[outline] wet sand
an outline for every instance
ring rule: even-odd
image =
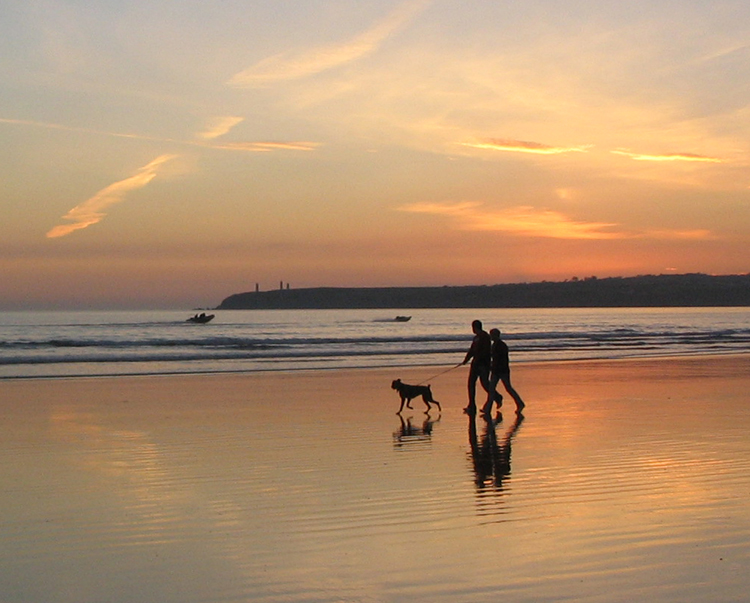
[[[25,602],[404,601],[746,601],[750,586],[750,356],[515,365],[512,381],[528,405],[521,420],[509,400],[495,422],[466,417],[465,366],[430,380],[443,412],[424,415],[421,400],[400,417],[391,379],[417,383],[448,368],[47,380],[0,381],[0,461],[2,524],[0,575],[4,603]]]

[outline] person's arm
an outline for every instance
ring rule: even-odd
[[[462,364],[466,364],[474,355],[474,352],[475,344],[473,341],[471,346],[467,352]]]

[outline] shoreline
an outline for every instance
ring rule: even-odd
[[[238,380],[292,378],[303,378],[315,376],[360,374],[369,375],[403,373],[412,373],[426,380],[431,380],[437,377],[452,377],[454,368],[459,375],[468,371],[468,365],[435,364],[431,365],[405,365],[362,367],[329,367],[315,368],[218,371],[172,372],[90,375],[16,376],[0,377],[0,394],[4,385],[41,382],[46,383],[161,379],[217,379]],[[744,353],[734,352],[649,356],[633,356],[621,358],[581,358],[511,362],[512,374],[554,371],[564,368],[584,370],[599,367],[606,371],[631,365],[652,366],[675,364],[682,366],[694,365],[744,364],[750,377],[750,351]]]
[[[4,383],[41,381],[102,380],[136,378],[145,379],[149,378],[210,377],[247,377],[267,375],[276,375],[327,374],[341,372],[429,371],[454,368],[459,369],[461,365],[444,364],[394,365],[351,367],[286,368],[186,371],[91,374],[56,375],[20,375],[0,376],[0,386]],[[746,352],[731,351],[711,353],[701,352],[693,354],[673,354],[596,358],[598,357],[542,360],[511,360],[511,368],[516,369],[595,364],[601,365],[627,363],[656,363],[700,361],[704,360],[717,361],[746,358],[750,365],[750,350]]]

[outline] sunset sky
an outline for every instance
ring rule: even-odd
[[[457,285],[690,272],[725,274],[750,272],[750,2],[736,0],[529,1],[523,2],[432,0],[258,0],[194,1],[32,0],[0,3],[0,178],[3,213],[0,222],[0,308],[188,308],[216,305],[229,294],[261,288],[335,286]]]

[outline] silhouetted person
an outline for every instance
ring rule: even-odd
[[[488,393],[488,399],[482,411],[486,414],[491,413],[493,401],[497,402],[498,408],[502,405],[502,395],[497,392],[497,386],[499,382],[502,382],[506,390],[514,400],[516,404],[516,409],[519,414],[525,406],[525,404],[516,390],[512,387],[510,377],[510,371],[509,350],[507,345],[500,337],[501,333],[498,329],[492,328],[489,334],[491,341],[491,360],[490,389]]]
[[[466,355],[462,364],[465,364],[471,360],[470,369],[468,379],[468,390],[469,404],[465,409],[467,412],[474,413],[476,409],[476,383],[478,379],[489,396],[493,390],[490,381],[490,372],[491,350],[492,343],[488,333],[484,331],[481,321],[475,319],[472,323],[472,329],[474,333],[474,337],[471,346]]]

